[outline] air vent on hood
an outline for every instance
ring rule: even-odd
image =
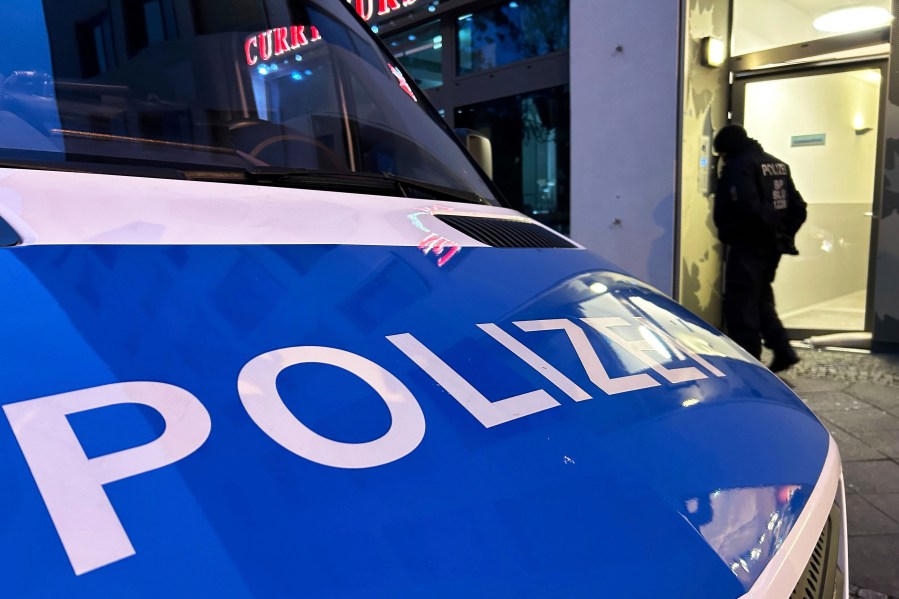
[[[535,223],[518,220],[445,214],[434,214],[436,218],[462,232],[466,235],[480,242],[494,247],[511,248],[575,248],[578,247],[563,237]]]

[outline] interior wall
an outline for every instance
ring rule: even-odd
[[[666,293],[674,292],[675,199],[677,156],[680,5],[682,0],[657,1],[649,11],[643,3],[614,0],[572,0],[570,4],[571,42],[570,50],[572,195],[571,206],[571,236],[580,243]]]
[[[745,125],[752,136],[762,141],[765,149],[790,164],[797,187],[810,204],[847,203],[870,204],[872,200],[876,133],[879,105],[880,70],[866,69],[863,74],[851,75],[841,73],[811,76],[792,79],[752,82],[746,85],[746,112]],[[805,147],[791,147],[791,136],[808,134],[826,134],[825,144]],[[856,134],[857,129],[869,129],[867,133]]]
[[[729,94],[727,67],[710,68],[700,65],[701,39],[710,36],[723,40],[728,40],[729,0],[689,0],[686,18],[686,35],[684,51],[683,106],[682,124],[679,229],[679,255],[678,300],[686,307],[712,324],[721,326],[722,263],[722,245],[718,242],[712,216],[713,187],[707,172],[715,167],[708,153],[703,151],[704,144],[708,147],[714,132],[727,124],[728,93]]]

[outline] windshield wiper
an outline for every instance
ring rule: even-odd
[[[488,200],[475,193],[446,187],[415,179],[397,176],[390,173],[383,173],[382,176],[386,178],[397,182],[404,190],[406,197],[416,197],[421,198],[422,193],[428,198],[479,204],[492,205]]]
[[[441,200],[490,205],[489,201],[476,194],[387,173],[333,172],[262,166],[235,170],[222,170],[214,169],[199,171],[183,170],[185,178],[195,180],[248,183],[321,190],[326,191],[388,195],[413,198]]]

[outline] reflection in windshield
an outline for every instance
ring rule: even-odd
[[[0,153],[3,157],[153,165],[234,168],[275,166],[290,169],[350,173],[388,173],[493,198],[490,188],[451,137],[440,117],[421,102],[402,71],[384,54],[344,0],[229,0],[212,4],[201,0],[150,0],[140,3],[111,0],[76,2],[25,0],[0,25]]]

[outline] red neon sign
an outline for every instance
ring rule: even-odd
[[[249,66],[255,65],[259,60],[266,61],[270,59],[298,49],[311,43],[321,40],[321,35],[315,26],[300,26],[274,28],[251,36],[246,39],[244,45],[246,60]]]
[[[383,16],[399,9],[413,5],[418,0],[345,0],[350,4],[354,4],[357,12],[364,20],[369,21],[374,15],[377,6],[377,16]]]

